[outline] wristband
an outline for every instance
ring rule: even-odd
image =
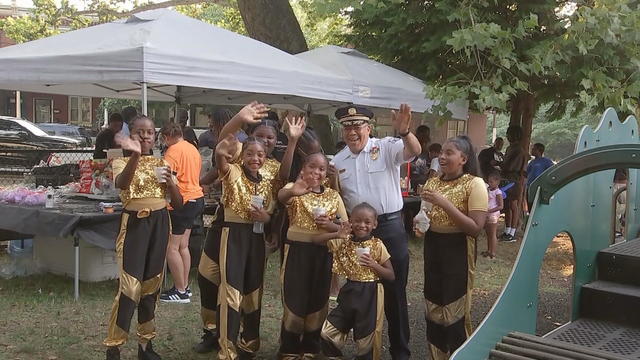
[[[409,129],[406,133],[400,133],[399,136],[403,138],[409,135],[410,133]]]

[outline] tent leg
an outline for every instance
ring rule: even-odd
[[[147,84],[148,83],[144,82],[142,84],[142,114],[146,116],[148,115],[147,112],[148,108],[147,107],[148,98],[147,91],[148,89]]]
[[[21,112],[21,93],[20,91],[16,91],[15,93],[16,107],[16,116],[17,118],[21,118],[22,117]]]
[[[75,301],[79,301],[79,238],[76,236],[74,236],[74,245],[75,259],[74,280],[74,297]]]

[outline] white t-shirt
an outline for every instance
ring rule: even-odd
[[[432,158],[430,165],[430,170],[435,170],[433,171],[439,172],[440,171],[439,158],[437,157],[433,159]]]

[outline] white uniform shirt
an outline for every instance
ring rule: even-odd
[[[404,144],[401,139],[388,137],[382,139],[370,138],[365,147],[359,154],[354,154],[346,147],[336,155],[333,159],[339,178],[340,189],[346,208],[350,213],[356,205],[366,201],[375,208],[379,215],[396,212],[402,209],[403,201],[400,186],[400,167],[404,162]]]

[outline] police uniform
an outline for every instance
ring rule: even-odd
[[[393,360],[410,358],[409,341],[409,327],[406,292],[409,264],[408,241],[401,214],[403,203],[400,186],[400,166],[406,162],[404,158],[404,144],[401,139],[389,137],[381,138],[370,138],[362,151],[354,155],[347,146],[333,158],[342,194],[348,213],[358,204],[365,201],[373,206],[378,213],[378,227],[372,232],[373,236],[382,239],[391,256],[391,260],[395,273],[395,281],[390,282],[383,281],[385,310],[389,328],[390,351]],[[368,124],[374,113],[364,107],[352,106],[338,109],[335,114],[343,126]]]

